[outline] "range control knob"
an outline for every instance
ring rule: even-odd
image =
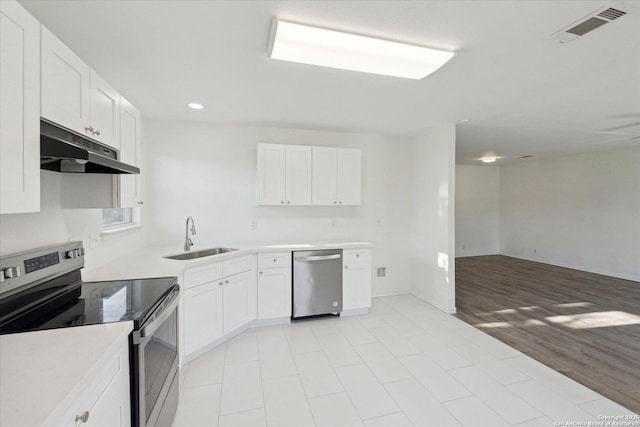
[[[79,248],[75,250],[77,256],[83,256],[85,255],[85,251],[84,248]]]
[[[69,259],[73,259],[77,257],[77,255],[76,250],[71,250],[66,252],[66,258]]]
[[[8,279],[17,277],[21,276],[21,274],[20,267],[7,267],[9,268],[5,268],[2,272],[5,279]]]

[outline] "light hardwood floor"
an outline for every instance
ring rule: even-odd
[[[640,282],[626,280],[498,255],[456,258],[456,293],[457,317],[550,367],[635,412],[640,414]]]

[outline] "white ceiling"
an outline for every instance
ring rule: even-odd
[[[499,163],[515,161],[522,155],[545,157],[640,144],[640,115],[640,2],[635,0],[615,1],[243,1],[46,1],[20,0],[28,10],[149,117],[229,124],[245,124],[410,135],[440,121],[460,123],[457,129],[457,163],[477,164],[480,156],[491,152],[504,157]],[[431,76],[419,81],[350,72],[272,60],[265,56],[272,17],[455,51],[457,56]],[[552,34],[603,6],[625,7],[628,14],[566,45],[554,43]],[[200,112],[187,109],[187,102],[201,102],[206,108]]]

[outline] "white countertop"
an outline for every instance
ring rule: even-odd
[[[136,252],[117,259],[98,268],[84,269],[82,275],[84,281],[118,280],[151,277],[180,276],[186,268],[239,256],[264,252],[323,249],[341,248],[346,249],[371,248],[371,243],[353,240],[339,241],[333,240],[295,243],[272,243],[259,245],[213,244],[199,244],[192,247],[190,252],[216,247],[223,247],[238,248],[238,250],[222,254],[189,260],[173,260],[164,258],[164,256],[185,253],[177,250],[178,245],[166,246],[147,246]]]
[[[4,335],[0,336],[0,426],[41,426],[54,411],[81,381],[84,377],[93,373],[103,357],[109,354],[126,339],[133,327],[132,322],[120,322],[101,325],[93,325]]]

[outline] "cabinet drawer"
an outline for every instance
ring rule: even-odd
[[[262,253],[258,255],[258,269],[272,268],[276,268],[291,267],[291,252],[274,252],[272,253]]]
[[[369,263],[371,262],[371,249],[363,249],[361,250],[347,250],[343,251],[344,264]]]
[[[216,280],[223,277],[223,267],[222,262],[217,262],[213,263],[190,268],[184,271],[184,284],[186,289]]]
[[[223,276],[226,277],[250,270],[252,268],[251,261],[254,258],[251,256],[245,256],[241,257],[228,259],[222,261],[222,268]]]

